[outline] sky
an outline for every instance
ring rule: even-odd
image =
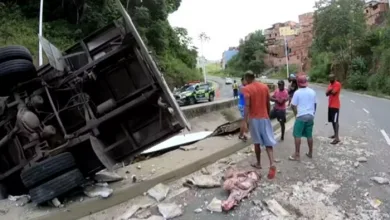
[[[227,50],[231,46],[237,46],[241,38],[254,31],[259,29],[263,30],[271,27],[274,23],[292,20],[298,22],[298,15],[305,13],[314,11],[313,7],[316,0],[280,0],[276,1],[252,0],[182,0],[180,8],[175,12],[169,16],[169,21],[172,26],[186,28],[196,47],[201,48],[201,44],[199,39],[199,34],[204,32],[210,37],[210,41],[204,44],[203,49],[204,56],[209,60],[221,60],[223,51]],[[201,53],[200,49],[198,52]]]

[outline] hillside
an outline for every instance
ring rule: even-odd
[[[169,14],[177,10],[180,6],[181,0],[133,0],[123,1],[122,2],[127,8],[141,35],[149,47],[154,53],[160,67],[166,75],[165,76],[168,83],[172,86],[181,84],[186,81],[201,78],[199,71],[196,71],[196,61],[197,53],[196,48],[189,47],[191,40],[188,36],[186,29],[177,27],[171,27],[167,19]],[[114,0],[53,0],[49,1],[45,1],[44,10],[44,22],[43,31],[46,38],[62,50],[66,49],[72,45],[78,40],[86,36],[90,33],[104,26],[115,19],[119,17]],[[0,46],[11,45],[22,45],[28,48],[31,52],[37,65],[38,53],[38,33],[39,5],[37,1],[25,0],[5,0],[0,3]]]

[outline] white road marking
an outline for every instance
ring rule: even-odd
[[[384,131],[383,129],[381,130],[380,131],[384,137],[388,145],[390,145],[390,139],[386,132],[387,131]]]
[[[353,103],[355,103],[355,101],[353,100],[349,100]]]
[[[367,114],[371,113],[369,111],[364,108],[363,107],[363,112],[364,110]]]

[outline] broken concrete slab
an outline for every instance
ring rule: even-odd
[[[175,203],[162,203],[157,206],[159,211],[165,219],[171,219],[182,215],[183,213],[183,211],[180,206]]]
[[[390,184],[390,183],[389,179],[382,177],[372,177],[369,179],[377,183],[378,184],[383,185]]]
[[[150,216],[150,217],[146,219],[134,218],[128,219],[131,220],[165,220],[163,217],[154,215],[152,216]]]
[[[140,210],[135,214],[137,218],[142,219],[146,219],[152,216],[152,214],[150,210],[148,209],[142,209]]]
[[[369,160],[365,157],[360,157],[356,159],[358,162],[363,163],[367,162]]]
[[[221,183],[218,181],[213,177],[209,175],[202,175],[198,176],[195,176],[191,178],[186,179],[186,183],[188,183],[188,184],[202,188],[212,188],[221,186]]]
[[[273,213],[276,217],[281,218],[290,216],[290,213],[286,210],[274,199],[269,199],[271,200],[265,200],[264,202],[269,210]]]
[[[124,179],[123,177],[114,172],[112,172],[105,170],[103,170],[95,174],[94,179],[95,180],[100,183],[105,182],[107,183],[120,181]]]
[[[203,210],[200,208],[196,209],[195,208],[194,213],[201,213]]]
[[[222,212],[222,201],[214,197],[211,202],[207,205],[207,209],[212,212]]]
[[[169,192],[170,188],[167,186],[161,183],[160,183],[155,186],[147,191],[148,195],[152,197],[158,202],[160,202],[164,200],[167,196]]]
[[[130,207],[130,209],[128,209],[125,213],[120,216],[115,220],[127,220],[131,218],[141,207],[138,205],[132,205],[134,206]]]
[[[113,189],[106,187],[104,187],[96,185],[91,185],[93,186],[88,186],[84,188],[84,194],[91,198],[95,197],[99,197],[106,198],[112,195],[113,191]]]

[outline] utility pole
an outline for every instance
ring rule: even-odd
[[[285,34],[284,36],[285,51],[286,61],[287,76],[287,80],[289,77],[289,68],[288,53],[287,40]]]
[[[205,33],[206,32],[202,32],[199,36],[199,38],[201,42],[201,54],[202,70],[205,84],[206,82],[207,84],[206,72],[205,63],[206,59],[205,59],[203,51],[204,43],[209,41],[210,40],[210,36],[209,38]]]
[[[40,0],[40,7],[39,24],[39,37],[42,37],[42,31],[43,15],[43,6],[44,0]],[[38,38],[39,46],[39,65],[40,67],[43,63],[42,48],[42,44],[41,44],[39,39]]]

